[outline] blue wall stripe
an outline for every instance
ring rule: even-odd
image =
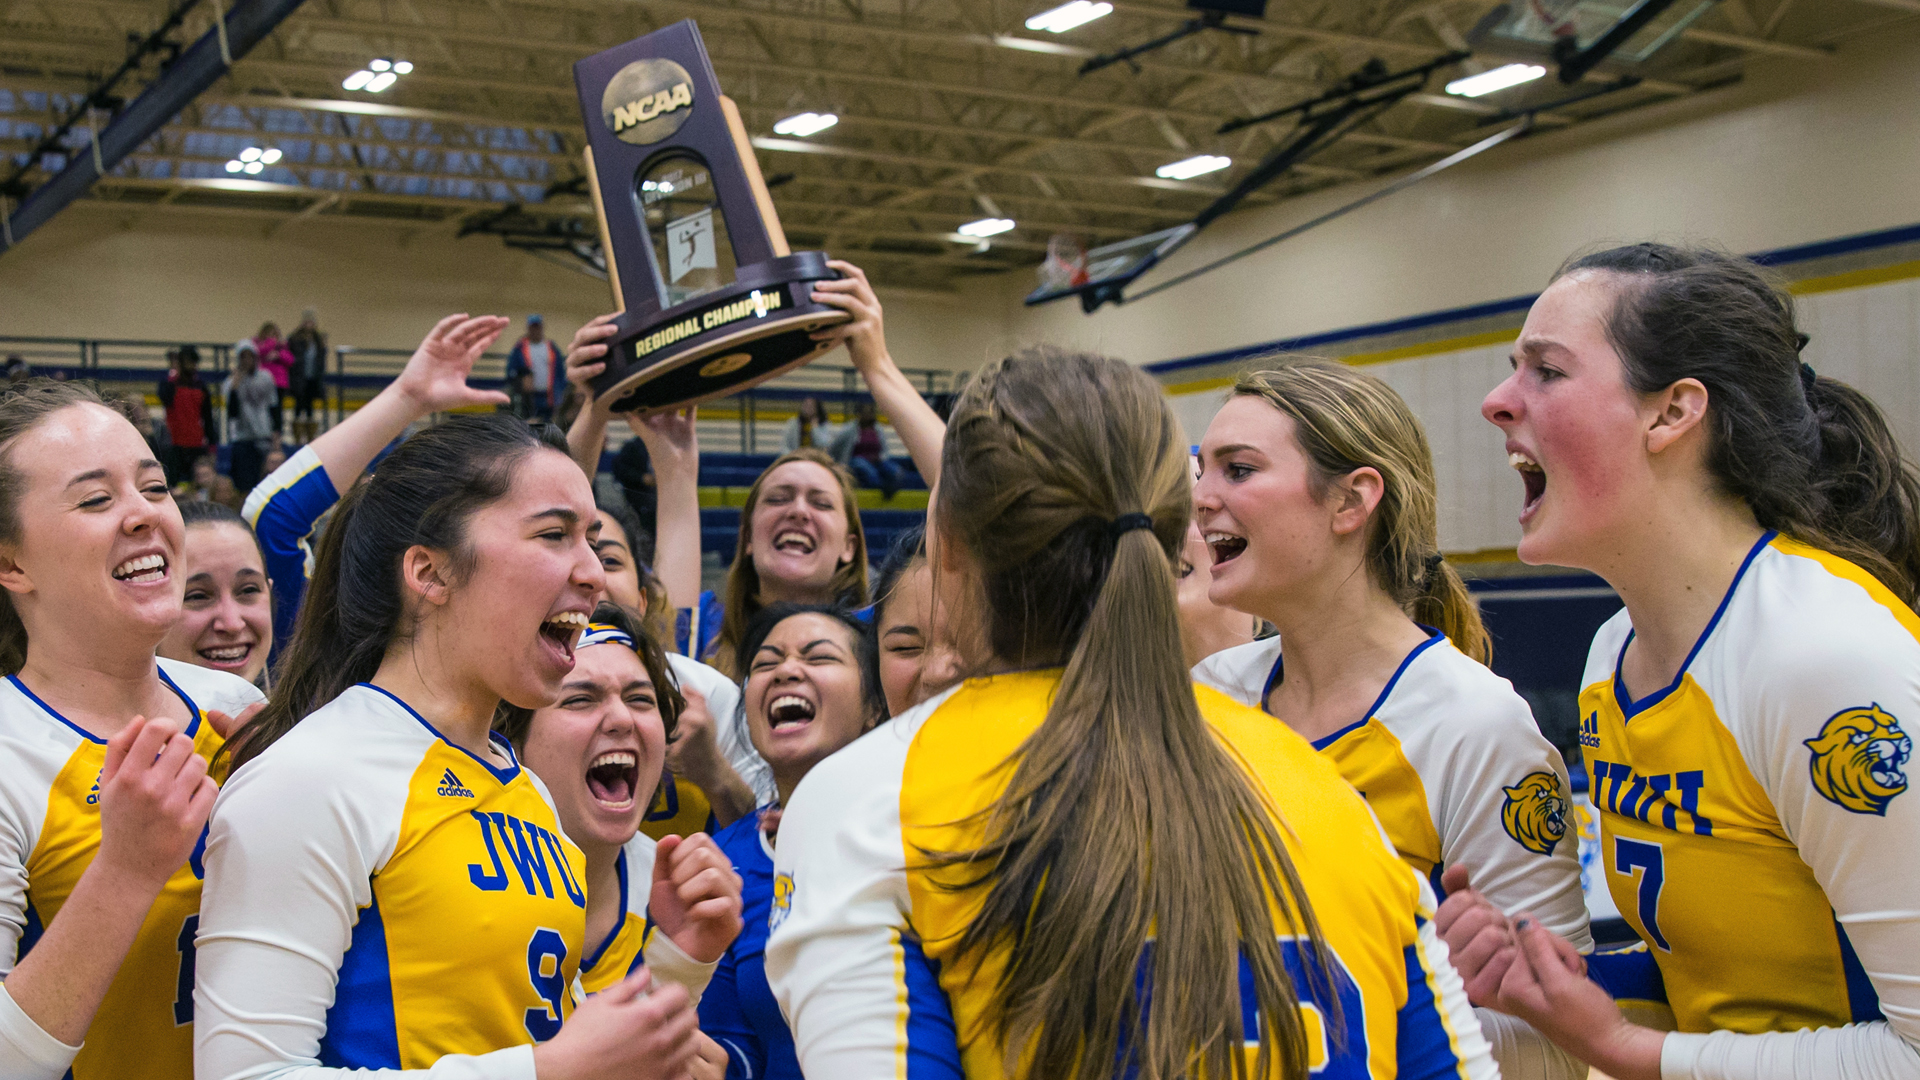
[[[1296,351],[1325,345],[1526,310],[1537,299],[1538,293],[1333,331],[1283,339],[1146,365],[1143,370],[1158,375],[1250,358],[1272,352]],[[1750,254],[1749,258],[1765,266],[1779,266],[1906,243],[1920,241],[1920,223],[1809,244]]]

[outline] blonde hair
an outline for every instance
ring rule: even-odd
[[[990,949],[1007,955],[988,1012],[1012,1075],[1088,1080],[1114,1076],[1117,1062],[1146,1080],[1247,1076],[1244,1039],[1259,1039],[1255,1075],[1306,1076],[1309,1061],[1298,993],[1283,964],[1278,933],[1306,936],[1309,979],[1330,971],[1306,895],[1281,839],[1276,811],[1201,715],[1181,652],[1173,570],[1192,510],[1188,454],[1157,382],[1129,364],[1095,355],[1032,348],[984,368],[956,404],[944,450],[935,526],[977,564],[985,644],[1000,663],[1018,668],[1065,667],[1044,720],[1007,763],[1009,786],[982,815],[987,839],[975,852],[922,852],[933,865],[977,872],[950,885],[980,906],[957,940],[959,955],[978,963]],[[1239,973],[1243,954],[1251,971],[1261,1030],[1243,1032]]]
[[[1371,580],[1398,603],[1416,622],[1439,628],[1460,651],[1484,664],[1490,662],[1491,644],[1474,601],[1457,572],[1445,561],[1439,549],[1437,530],[1438,498],[1431,451],[1423,427],[1402,399],[1387,383],[1344,364],[1316,358],[1287,358],[1274,368],[1246,373],[1233,385],[1232,396],[1261,398],[1294,421],[1295,438],[1308,459],[1313,493],[1319,499],[1338,478],[1370,466],[1382,477],[1383,493],[1367,525],[1365,562]]]
[[[760,598],[760,579],[751,555],[752,518],[768,477],[785,464],[802,460],[828,469],[839,485],[852,547],[851,559],[837,569],[828,587],[832,603],[851,608],[864,607],[868,601],[868,566],[866,542],[857,504],[857,486],[850,472],[822,450],[807,447],[782,455],[761,472],[749,490],[742,512],[733,562],[726,582],[721,630],[704,660],[735,679],[745,674],[734,670],[738,645],[744,637],[748,622],[764,605]]]

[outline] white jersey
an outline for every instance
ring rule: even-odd
[[[1580,883],[1576,831],[1568,798],[1569,786],[1563,757],[1541,734],[1526,703],[1506,680],[1459,651],[1441,634],[1434,632],[1402,662],[1373,705],[1350,725],[1313,743],[1369,801],[1403,860],[1429,878],[1437,893],[1442,869],[1461,864],[1472,870],[1472,885],[1506,914],[1529,909],[1547,927],[1586,950],[1592,946]],[[1273,637],[1230,648],[1203,660],[1193,670],[1194,680],[1258,709],[1281,675],[1280,638]]]
[[[584,859],[561,829],[550,796],[496,733],[492,760],[449,743],[407,704],[383,689],[360,683],[309,716],[233,775],[215,803],[206,853],[207,879],[199,929],[194,1067],[199,1080],[343,1076],[354,1069],[420,1071],[436,1078],[534,1078],[532,1045],[553,1036],[572,1009],[585,936]]]
[[[693,658],[669,651],[667,657],[675,677],[682,687],[692,687],[703,694],[714,723],[717,748],[754,795],[755,805],[763,805],[774,800],[777,794],[770,765],[761,757],[751,742],[742,707],[741,688],[722,672]]]
[[[969,680],[880,726],[812,769],[784,811],[776,853],[765,972],[792,1030],[799,1066],[810,1077],[863,1080],[923,1075],[998,1080],[1005,1062],[991,1024],[996,970],[1007,962],[1003,945],[979,960],[957,955],[959,940],[978,901],[964,886],[980,869],[927,866],[922,851],[967,851],[983,841],[986,814],[1009,782],[1008,761],[1044,719],[1062,673],[1056,669]],[[1287,728],[1206,688],[1195,688],[1200,711],[1225,749],[1242,760],[1272,801],[1281,831],[1334,961],[1343,1026],[1329,1033],[1321,1019],[1333,1014],[1305,973],[1298,942],[1279,913],[1274,917],[1309,1031],[1309,1065],[1317,1075],[1433,1080],[1483,1080],[1498,1074],[1462,987],[1432,927],[1432,893],[1389,849],[1374,818],[1330,764]]]
[[[99,850],[98,781],[106,743],[80,728],[35,696],[15,675],[0,679],[0,978],[4,978],[50,924]],[[53,1080],[69,1072],[77,1080],[131,1074],[184,1080],[191,1072],[193,1002],[181,987],[193,964],[192,935],[201,900],[202,854],[198,848],[163,888],[94,1018],[84,1049],[63,1045],[42,1030],[0,989],[0,1077]],[[234,675],[167,659],[156,659],[160,678],[180,698],[178,710],[162,714],[182,722],[198,753],[211,760],[223,742],[204,717],[209,710],[236,715],[262,696],[258,688]]]
[[[1865,571],[1835,555],[1768,533],[1757,543],[1672,684],[1633,701],[1617,671],[1634,631],[1626,610],[1605,624],[1595,637],[1580,698],[1581,725],[1607,883],[1623,914],[1646,941],[1681,1031],[1664,1042],[1664,1077],[1920,1079],[1920,802],[1907,794],[1912,740],[1902,725],[1920,720],[1920,617]]]

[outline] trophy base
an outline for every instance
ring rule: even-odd
[[[734,283],[648,317],[642,323],[622,315],[615,321],[620,330],[609,346],[606,371],[592,381],[596,406],[620,413],[637,411],[644,414],[685,407],[737,393],[809,361],[835,347],[811,340],[811,332],[852,319],[846,311],[810,300],[815,281],[839,279],[822,252],[801,252],[739,267]]]

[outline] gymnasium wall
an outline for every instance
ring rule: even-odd
[[[551,336],[564,343],[581,323],[612,306],[606,283],[505,246],[495,237],[455,238],[451,228],[323,219],[292,221],[186,210],[125,208],[85,200],[68,209],[0,260],[0,334],[230,342],[251,334],[269,318],[290,332],[305,307],[315,308],[334,345],[410,349],[440,316],[459,311],[508,315],[516,320],[508,344],[529,312],[545,315]],[[882,292],[890,339],[907,367],[977,366],[999,342],[983,343],[987,316],[958,295]],[[845,364],[844,352],[827,362]]]

